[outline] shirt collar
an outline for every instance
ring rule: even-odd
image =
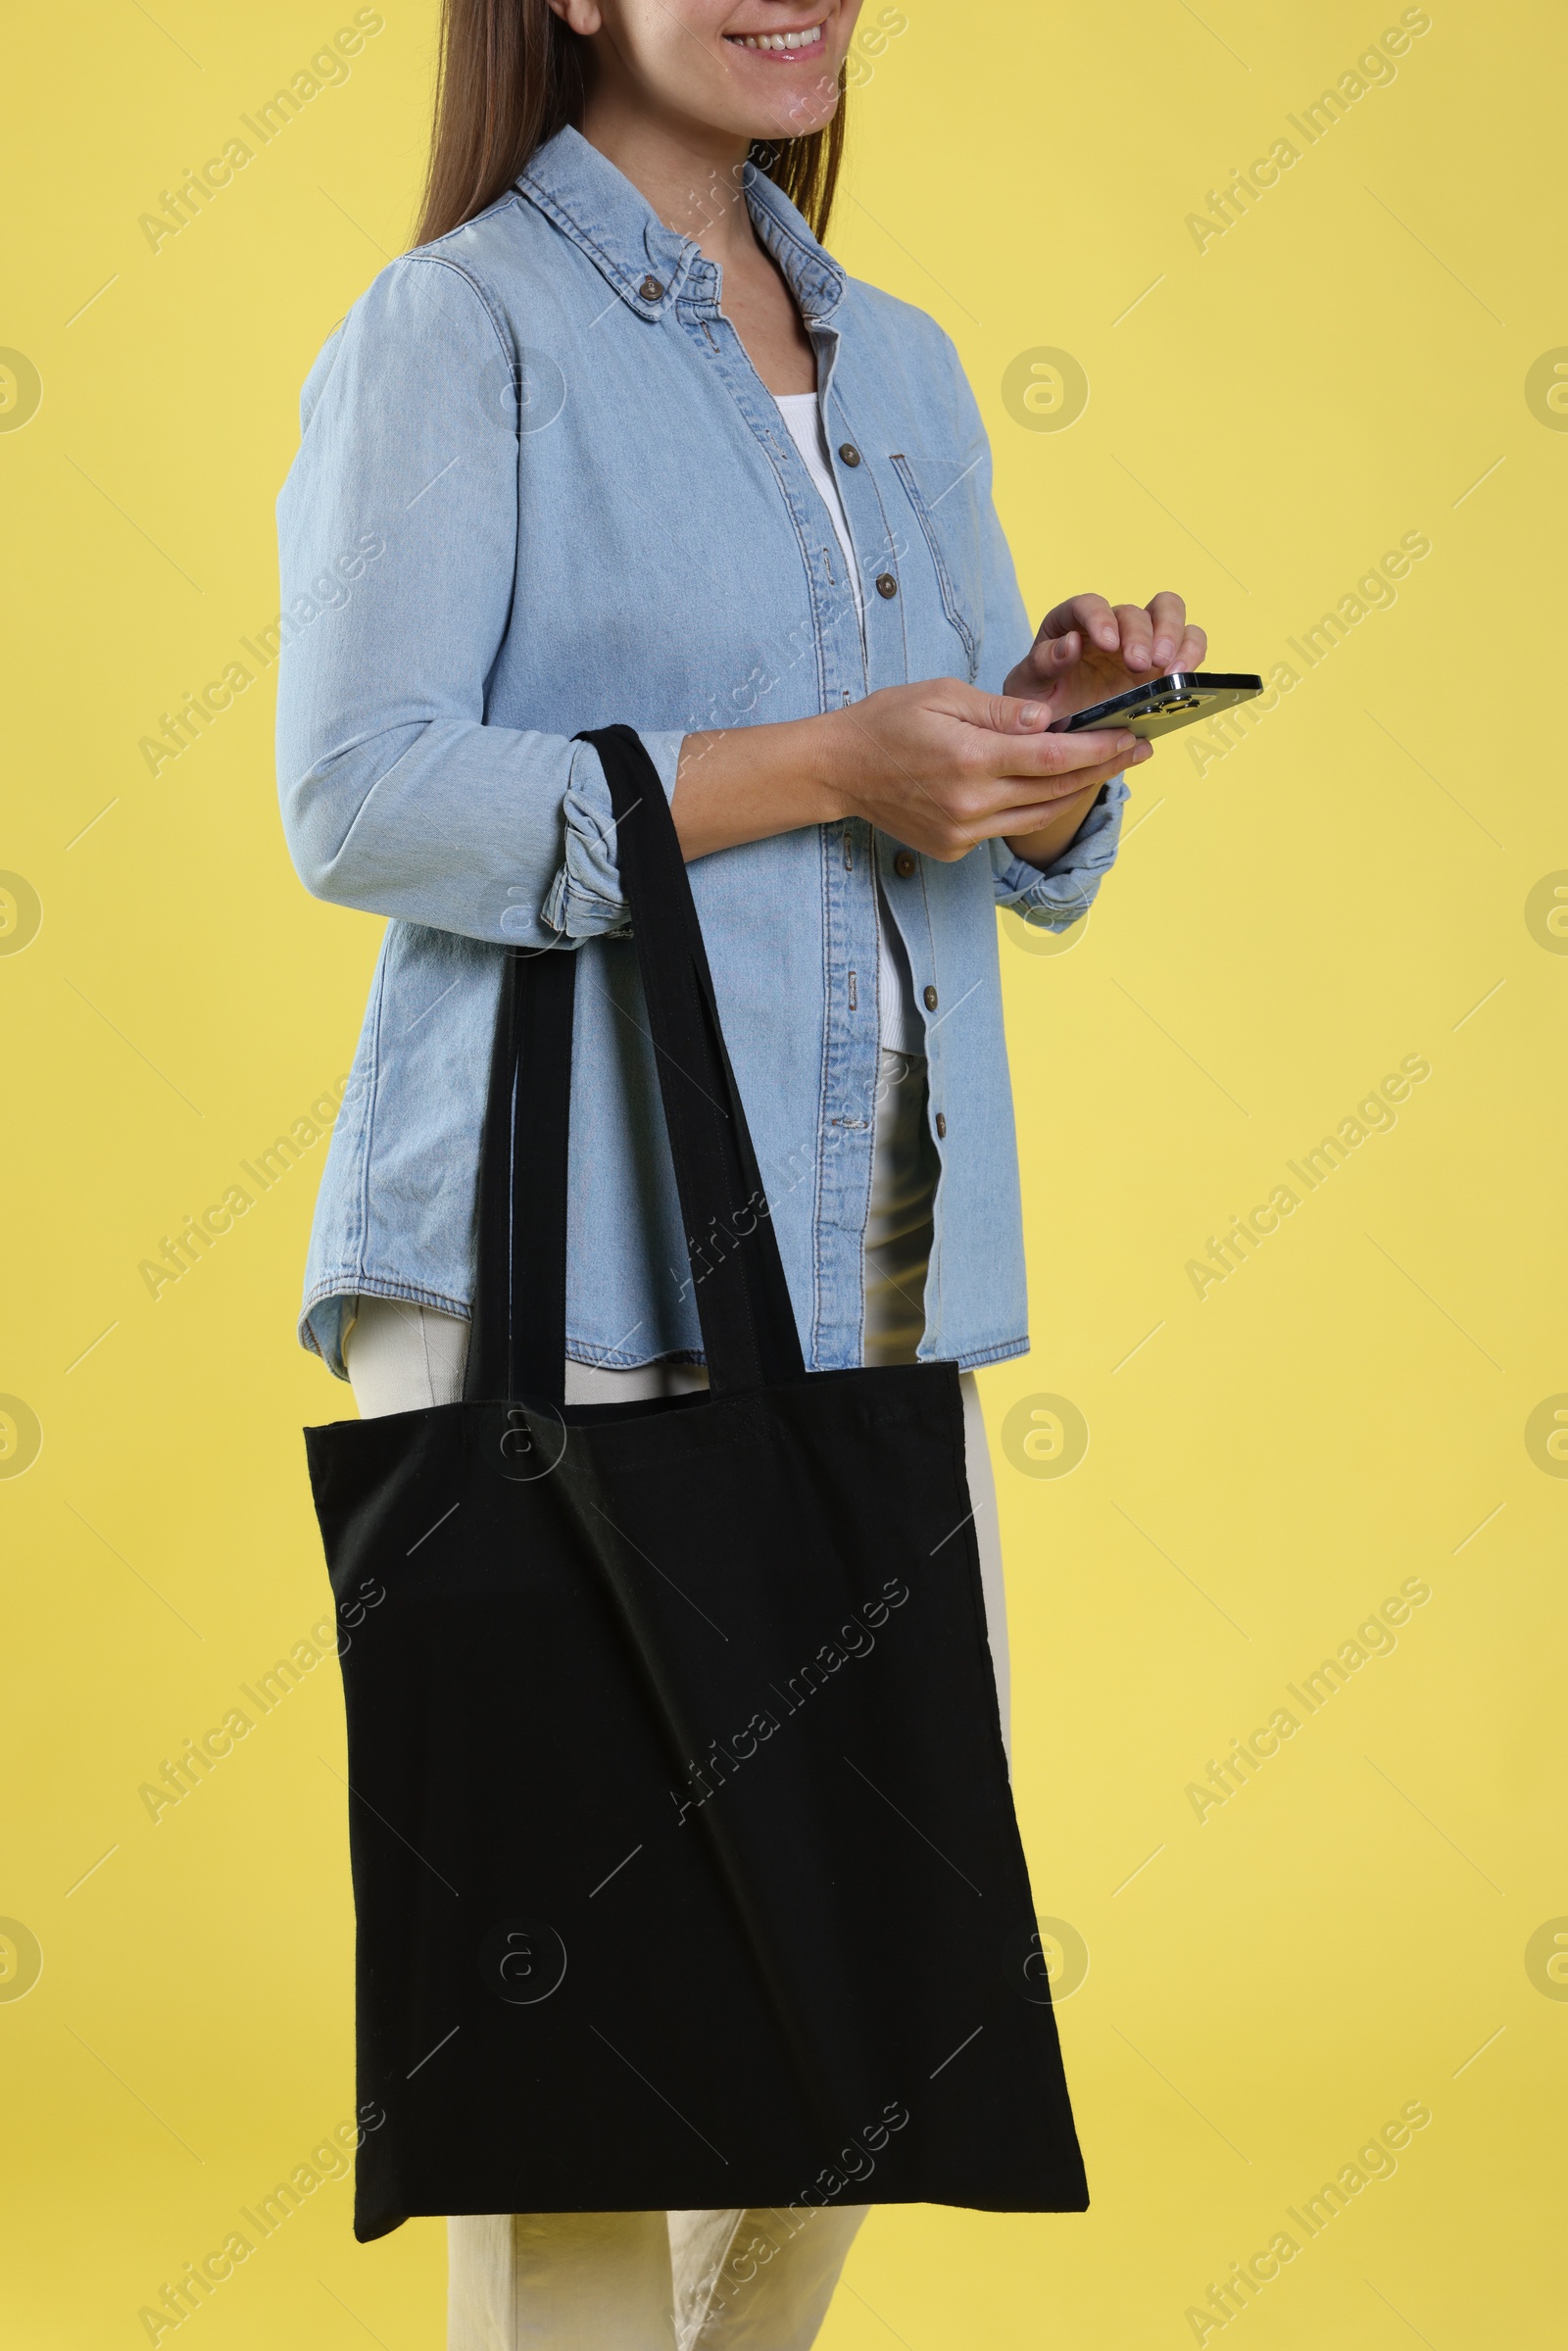
[[[694,241],[665,228],[636,186],[570,124],[534,152],[516,183],[517,189],[584,252],[622,300],[645,318],[658,318],[674,300],[689,277],[695,290],[708,276],[716,290],[717,273]],[[768,176],[747,164],[744,188],[755,228],[785,276],[808,324],[824,323],[843,297],[846,276],[811,232],[797,208]]]

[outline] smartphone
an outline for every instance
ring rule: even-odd
[[[1123,694],[1054,722],[1049,731],[1079,732],[1101,729],[1125,729],[1148,741],[1258,696],[1264,690],[1261,675],[1244,673],[1172,672],[1149,681]]]

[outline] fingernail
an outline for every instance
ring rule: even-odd
[[[1030,702],[1023,705],[1020,710],[1020,723],[1025,726],[1031,726],[1037,723],[1045,714],[1042,705]]]
[[[1146,741],[1141,741],[1133,752],[1131,763],[1139,763],[1143,760],[1152,756],[1153,745]]]

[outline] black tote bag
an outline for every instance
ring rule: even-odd
[[[567,1126],[574,954],[506,956],[481,1156],[476,1295],[465,1395],[454,1404],[306,1431],[311,1477],[341,1626],[358,1951],[357,2237],[379,2237],[411,2215],[926,2201],[1001,2211],[1083,2210],[1088,2200],[1005,1766],[966,1477],[959,1374],[951,1362],[808,1374],[718,1017],[688,881],[662,785],[634,732],[594,733],[612,786],[623,878],[691,1254],[710,1390],[630,1405],[564,1405]]]

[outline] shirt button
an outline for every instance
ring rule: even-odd
[[[894,864],[895,871],[901,878],[908,878],[914,874],[916,863],[915,856],[906,851],[902,851],[895,856]]]
[[[852,443],[847,442],[839,446],[838,454],[842,462],[850,467],[858,467],[861,461],[858,448]]]
[[[947,1131],[947,1122],[944,1114],[939,1111],[935,1118],[935,1130],[939,1139],[945,1139]]]
[[[641,282],[639,291],[642,298],[651,302],[656,302],[662,298],[665,290],[663,283],[650,273]]]
[[[935,1011],[938,1004],[938,992],[934,986],[928,985],[923,992],[923,1000],[926,1009]]]
[[[898,595],[898,583],[893,573],[885,572],[876,577],[875,584],[878,594],[885,599],[892,599]]]

